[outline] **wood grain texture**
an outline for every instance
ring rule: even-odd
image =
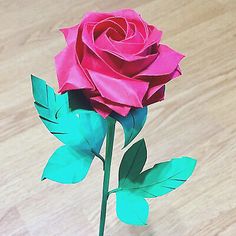
[[[139,136],[146,139],[149,154],[147,167],[175,156],[187,155],[198,158],[198,165],[192,178],[179,189],[166,196],[150,201],[150,210],[149,225],[145,227],[133,227],[119,222],[115,214],[115,196],[109,199],[106,236],[116,236],[120,235],[131,236],[211,236],[215,235],[226,236],[236,235],[236,163],[235,159],[236,149],[236,30],[236,0],[178,0],[132,0],[128,1],[112,0],[107,1],[67,0],[51,1],[12,0],[8,1],[0,1],[0,78],[1,82],[0,91],[1,110],[0,121],[1,126],[0,203],[0,236],[18,235],[51,236],[55,235],[72,236],[97,236],[101,196],[102,168],[100,161],[95,160],[85,181],[77,185],[62,185],[48,181],[40,182],[40,177],[44,166],[52,152],[61,144],[50,135],[37,117],[31,93],[30,75],[31,73],[43,78],[56,88],[57,84],[53,61],[54,55],[65,46],[64,39],[57,29],[78,23],[85,12],[93,10],[107,11],[119,8],[133,8],[141,13],[144,18],[164,31],[163,42],[188,55],[182,64],[184,75],[167,86],[166,101],[150,106],[147,124]],[[117,172],[122,153],[123,132],[117,124],[115,155],[112,162],[111,187],[115,187],[117,182]]]

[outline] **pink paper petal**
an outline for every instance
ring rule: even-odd
[[[110,52],[114,54],[115,55],[119,55],[119,52],[112,43],[110,39],[107,36],[108,32],[112,32],[117,33],[114,29],[110,28],[106,29],[97,39],[96,38],[95,45],[98,50]]]
[[[146,94],[146,99],[148,99],[152,96],[162,87],[168,82],[173,79],[181,75],[181,70],[180,72],[179,66],[172,74],[168,75],[153,77],[151,78],[149,77],[148,81],[151,81],[149,87],[148,92]]]
[[[125,41],[116,41],[112,39],[111,40],[112,45],[116,48],[121,56],[123,55],[123,58],[127,58],[127,59],[131,57],[132,55],[132,58],[136,58],[136,54],[140,52],[144,47],[144,43],[143,42],[139,43],[132,43]],[[131,60],[130,58],[129,60]]]
[[[120,39],[125,38],[126,32],[116,21],[112,20],[114,18],[110,18],[103,20],[96,24],[90,33],[92,33],[92,37],[96,38],[107,29],[110,28],[117,32],[118,34],[116,35],[120,36],[118,35],[122,36],[118,38],[116,37],[114,37],[115,40],[122,40]],[[112,35],[109,36],[112,38],[113,38]],[[86,30],[85,32],[87,32]]]
[[[112,54],[103,54],[103,58],[106,62],[110,66],[116,71],[119,73],[128,77],[131,77],[137,74],[148,66],[156,59],[157,55],[158,54],[154,54],[142,57],[142,58],[132,61],[126,61],[125,59],[121,59],[120,57],[115,56]]]
[[[90,100],[92,106],[95,111],[97,112],[104,118],[108,117],[112,111],[111,109],[104,104],[101,104],[101,103],[94,100]]]
[[[149,47],[154,44],[160,45],[159,44],[160,41],[162,36],[162,31],[159,30],[155,27],[151,25],[147,26],[149,27],[149,35],[145,43],[144,49],[145,49]]]
[[[103,104],[110,108],[112,110],[123,116],[127,116],[127,115],[129,112],[131,108],[131,107],[116,103],[113,102],[108,100],[108,99],[103,98],[98,96],[99,97],[94,97],[90,98],[90,100],[95,101],[99,103]]]
[[[71,43],[55,57],[55,62],[58,80],[59,86],[59,92],[61,93],[69,90],[78,89],[93,89],[94,87],[92,83],[91,83],[78,62],[77,63],[75,52],[75,44]]]
[[[98,72],[99,73],[104,74],[113,78],[115,78],[121,80],[130,80],[130,78],[124,74],[122,74],[122,64],[126,62],[122,61],[119,61],[119,58],[115,57],[116,58],[111,58],[111,55],[109,54],[104,53],[102,57],[87,47],[85,45],[84,52],[84,56],[82,60],[81,65],[86,69]],[[141,63],[136,63],[140,66],[137,68],[135,68],[136,70],[142,68],[142,61],[139,62]],[[145,61],[144,57],[142,58]],[[152,57],[151,54],[150,57]],[[145,59],[148,60],[148,58]]]
[[[148,67],[137,75],[135,78],[137,77],[144,76],[157,76],[169,74],[173,72],[177,67],[179,63],[184,57],[185,56],[177,52],[165,45],[160,45],[158,50],[159,52],[159,54],[155,61]]]
[[[60,30],[63,34],[68,45],[71,43],[76,41],[77,36],[78,32],[79,24],[76,25],[71,27],[60,29]]]
[[[146,100],[144,100],[144,106],[147,106],[153,103],[154,103],[164,100],[165,88],[165,86],[162,86],[159,90],[154,93],[151,97]]]
[[[148,88],[148,83],[143,81],[131,79],[127,79],[123,78],[122,80],[120,79],[115,78],[90,70],[88,70],[89,74],[90,74],[91,78],[99,92],[100,92],[101,96],[114,102],[122,104],[129,106],[138,107],[142,107],[142,100]]]
[[[148,23],[144,22],[140,15],[135,11],[131,9],[123,9],[121,10],[114,11],[111,13],[115,16],[119,16],[124,18],[127,19],[128,22],[130,22],[134,23],[141,34],[142,34],[143,38],[146,38],[148,33],[147,24]]]
[[[135,24],[131,22],[129,22],[128,25],[127,34],[125,39],[121,41],[124,43],[142,43],[142,44],[144,43],[144,39],[143,37],[140,33],[138,29],[137,29]]]

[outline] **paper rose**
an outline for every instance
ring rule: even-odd
[[[147,24],[134,10],[127,9],[116,11],[109,13],[102,13],[92,12],[85,15],[80,24],[67,28],[61,29],[65,37],[67,44],[66,48],[55,57],[56,68],[59,85],[59,92],[63,93],[70,90],[82,90],[84,94],[89,100],[93,108],[105,118],[113,111],[125,117],[132,108],[139,108],[163,100],[166,83],[181,74],[179,63],[184,56],[165,45],[160,43],[162,32],[152,25]]]
[[[66,48],[56,56],[55,60],[59,86],[59,95],[43,80],[33,75],[31,76],[33,97],[35,107],[41,120],[48,130],[52,134],[63,143],[50,157],[43,171],[42,180],[48,179],[63,184],[77,184],[84,180],[92,167],[93,160],[97,158],[101,161],[100,166],[103,171],[103,179],[99,231],[98,236],[104,236],[106,222],[107,204],[111,194],[116,195],[116,215],[125,224],[142,226],[147,225],[149,213],[149,205],[147,199],[160,197],[170,193],[185,183],[192,174],[196,164],[196,160],[186,156],[171,159],[167,161],[158,163],[148,169],[145,164],[148,158],[147,146],[144,138],[130,145],[137,136],[144,126],[148,113],[147,105],[163,100],[166,83],[181,74],[179,64],[184,56],[167,46],[160,43],[162,32],[155,27],[146,23],[135,11],[126,9],[107,13],[97,13],[93,12],[85,15],[80,24],[61,30],[65,37],[67,44]],[[117,187],[110,188],[110,177],[116,126],[117,121],[122,126],[124,133],[124,145],[122,149],[126,148],[119,167]],[[105,140],[105,152],[100,151]]]

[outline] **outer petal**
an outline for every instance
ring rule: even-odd
[[[76,25],[71,27],[60,29],[60,30],[63,34],[68,45],[71,43],[76,41],[79,27],[79,24]]]
[[[103,104],[112,110],[119,114],[123,116],[126,116],[128,114],[131,109],[131,107],[116,103],[113,102],[99,96],[98,97],[94,97],[90,98],[91,101],[95,101],[101,104]]]
[[[177,67],[175,71],[169,75],[168,75],[153,77],[146,78],[147,81],[150,81],[150,85],[148,91],[145,96],[146,99],[148,99],[154,95],[161,87],[171,80],[181,75],[181,72],[179,67]]]
[[[157,76],[171,74],[177,67],[179,63],[184,57],[185,56],[175,51],[166,45],[160,45],[158,51],[159,51],[159,55],[156,59],[151,65],[141,72],[136,76],[134,77],[147,76]]]
[[[108,13],[94,12],[87,12],[89,13],[85,14],[82,20],[80,25],[83,26],[84,23],[91,22],[99,22],[109,17],[112,17],[112,13]]]
[[[125,79],[119,79],[115,78],[90,70],[88,70],[89,74],[90,74],[91,78],[99,92],[100,92],[101,96],[114,102],[122,104],[129,106],[138,107],[142,107],[142,101],[144,96],[147,91],[148,87],[148,83],[144,81],[124,78]]]
[[[144,106],[150,105],[150,104],[158,102],[164,100],[165,88],[165,86],[162,86],[160,89],[155,92],[152,96],[147,99],[145,97],[143,104],[144,102]]]
[[[91,102],[91,104],[94,110],[100,114],[103,118],[105,118],[110,115],[110,114],[112,111],[113,110],[109,108],[105,105],[94,100],[90,100]]]
[[[75,52],[75,44],[71,43],[55,57],[55,62],[58,80],[59,86],[59,92],[64,92],[69,90],[80,89],[94,89],[93,85],[85,74],[79,63],[77,62]]]

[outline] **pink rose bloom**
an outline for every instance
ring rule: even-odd
[[[60,93],[72,90],[81,90],[90,102],[93,108],[105,118],[113,111],[125,117],[132,108],[139,108],[160,101],[164,99],[165,85],[167,82],[182,74],[178,65],[184,56],[165,45],[160,43],[162,32],[154,26],[147,23],[134,10],[127,9],[115,11],[110,13],[102,13],[92,12],[85,15],[80,24],[68,28],[60,29],[64,35],[67,45],[55,58],[56,67]]]

